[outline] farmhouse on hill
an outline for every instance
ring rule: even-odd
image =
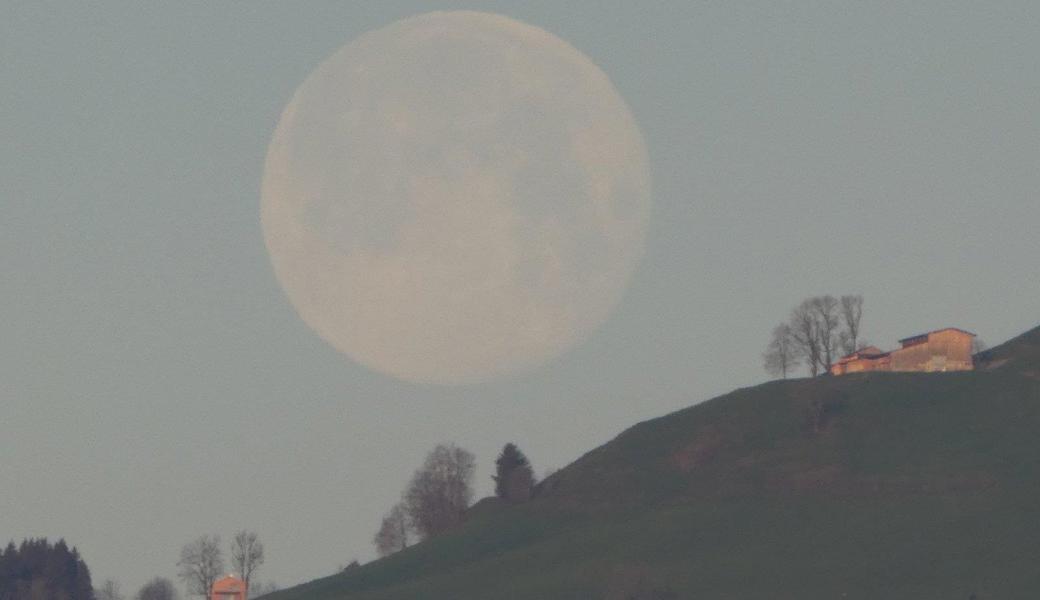
[[[878,371],[905,372],[935,372],[972,370],[974,366],[972,355],[972,345],[975,334],[956,328],[946,328],[900,340],[901,348],[888,352],[884,352],[873,346],[867,347],[842,358],[830,367],[831,375],[843,375],[848,373]]]
[[[232,574],[215,581],[212,586],[209,600],[246,600],[248,594],[246,582]]]

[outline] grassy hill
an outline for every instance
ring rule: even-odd
[[[976,362],[979,368],[987,371],[1000,369],[1005,370],[1014,370],[1035,376],[1040,376],[1040,326],[999,346],[980,353],[976,358]]]
[[[534,502],[507,507],[489,499],[478,504],[461,530],[348,572],[310,582],[267,597],[271,600],[416,600],[735,599],[967,599],[974,593],[979,600],[1040,597],[1040,327],[980,356],[980,371],[932,375],[878,373],[773,382],[745,389],[636,426],[544,481]]]

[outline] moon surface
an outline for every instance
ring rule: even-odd
[[[410,382],[448,384],[476,383],[542,365],[580,341],[604,321],[619,300],[642,253],[650,203],[650,181],[645,143],[630,111],[605,74],[577,49],[546,31],[500,15],[463,11],[420,14],[363,35],[336,52],[309,75],[285,108],[269,146],[262,186],[261,215],[264,237],[277,278],[303,321],[336,349],[369,368]]]

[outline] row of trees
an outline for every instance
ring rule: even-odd
[[[414,474],[398,503],[384,517],[374,540],[377,550],[384,556],[406,548],[413,539],[424,540],[453,529],[461,523],[473,497],[472,481],[476,463],[473,453],[452,444],[441,444],[434,448]],[[125,600],[118,583],[109,579],[95,590],[91,584],[89,572],[75,549],[69,549],[63,540],[51,545],[44,539],[23,541],[19,548],[11,544],[0,553],[0,600]],[[208,598],[217,579],[226,573],[220,535],[202,535],[182,547],[177,565],[179,578],[184,581],[188,595]],[[530,462],[515,444],[508,443],[497,458],[494,478],[496,496],[510,503],[525,502],[531,498],[536,480]],[[230,545],[231,567],[244,582],[251,598],[277,590],[275,584],[259,585],[254,578],[265,559],[264,548],[255,532],[243,530],[235,534]],[[148,582],[133,596],[133,600],[177,600],[177,590],[169,579],[157,577]]]
[[[184,582],[190,595],[208,598],[214,583],[225,571],[224,560],[221,548],[221,539],[219,535],[203,535],[183,547],[177,565],[179,569],[178,575]],[[232,568],[244,582],[252,597],[256,597],[260,591],[267,592],[253,582],[256,572],[265,561],[264,548],[255,531],[241,530],[235,534],[230,545],[230,552]],[[151,598],[142,598],[141,600],[159,600]]]
[[[17,548],[12,540],[5,549],[0,550],[0,599],[7,600],[95,600],[89,569],[74,546],[71,550],[63,539],[52,544],[45,538],[23,540]]]
[[[155,577],[142,586],[138,592],[133,596],[133,600],[178,600],[179,595],[174,585],[169,579],[162,577]],[[125,600],[121,587],[117,582],[111,579],[106,579],[101,586],[94,590],[95,600]]]
[[[407,548],[413,540],[425,540],[455,528],[461,523],[473,497],[472,480],[476,465],[474,454],[453,444],[442,444],[435,447],[427,456],[422,466],[416,471],[402,495],[401,501],[394,505],[383,518],[373,541],[379,554],[385,556]],[[522,502],[530,499],[535,484],[533,472],[528,460],[515,444],[506,444],[496,462],[495,484],[497,497],[510,502]]]
[[[785,377],[804,363],[813,377],[825,372],[836,359],[860,349],[866,345],[861,338],[861,324],[864,301],[862,295],[844,295],[839,298],[829,295],[807,298],[792,310],[787,321],[776,326],[763,357],[766,370],[773,375]]]
[[[214,582],[226,573],[220,535],[203,535],[182,547],[178,563],[178,575],[184,582],[189,595],[208,599]],[[235,534],[230,545],[230,558],[233,571],[246,583],[249,597],[254,598],[277,590],[278,586],[271,582],[264,584],[255,581],[257,571],[264,562],[264,548],[255,532],[243,530]],[[164,577],[155,577],[143,585],[134,596],[132,600],[178,600],[179,594],[173,582]],[[125,600],[118,583],[108,578],[94,592],[94,600]],[[7,600],[1,595],[0,600]]]
[[[475,470],[475,458],[472,453],[453,444],[439,444],[428,454],[422,466],[414,473],[399,502],[385,515],[373,541],[380,555],[385,556],[408,547],[415,537],[421,540],[437,535],[458,525],[472,499],[471,481]]]

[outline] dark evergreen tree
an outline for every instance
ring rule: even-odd
[[[495,490],[498,497],[510,502],[522,502],[529,499],[534,485],[533,471],[526,456],[519,449],[514,443],[507,443],[496,461]]]
[[[24,540],[17,548],[12,541],[0,554],[0,600],[95,600],[88,568],[75,548],[70,549],[63,539],[52,545],[45,538]]]

